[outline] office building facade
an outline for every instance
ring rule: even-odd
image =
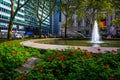
[[[37,35],[38,34],[38,30],[39,24],[37,18],[33,15],[35,15],[34,12],[32,12],[31,8],[27,6],[24,6],[24,7],[20,9],[15,17],[13,27],[13,33],[17,31],[22,33],[25,34],[27,32],[32,32]],[[10,9],[11,4],[10,0],[1,0],[0,3],[0,31],[1,33],[4,32],[4,34],[1,34],[5,36],[6,39],[7,36],[8,24],[10,20],[10,16],[11,8]],[[44,34],[48,34],[48,30],[50,26],[50,17],[48,17],[42,24],[42,33]],[[49,8],[44,11],[44,15],[43,17],[47,16],[47,12],[49,12]],[[20,0],[21,4],[25,3],[24,2],[24,0]],[[17,0],[15,0],[15,8],[17,5]],[[31,13],[31,14],[29,13],[30,11]]]
[[[62,36],[61,35],[61,22],[62,18],[60,8],[57,4],[56,6],[57,10],[57,12],[51,14],[50,19],[51,24],[50,27],[50,31],[49,31],[51,36],[56,37]],[[59,1],[61,0],[57,0],[57,3],[61,2]]]

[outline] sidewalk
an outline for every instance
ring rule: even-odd
[[[29,69],[34,67],[37,61],[43,61],[41,60],[40,59],[35,57],[32,57],[30,58],[20,67],[16,69],[17,71],[24,72],[28,73]]]

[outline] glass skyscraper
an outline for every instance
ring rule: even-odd
[[[23,33],[25,33],[27,31],[31,31],[36,34],[39,32],[37,32],[38,30],[38,26],[39,24],[37,18],[33,15],[35,15],[34,12],[33,13],[30,7],[31,6],[24,6],[24,7],[20,9],[15,17],[13,27],[13,32],[15,31],[19,31]],[[10,0],[0,0],[0,32],[6,32],[7,35],[8,24],[10,19],[10,17],[11,7],[10,9],[11,4]],[[43,34],[47,34],[48,32],[48,31],[50,24],[50,18],[48,17],[42,24],[42,32]],[[46,16],[48,11],[49,11],[49,8],[45,10],[44,13],[44,17]],[[17,0],[15,0],[15,8],[17,5]],[[21,4],[24,3],[24,0],[20,0]],[[31,14],[28,13],[30,12]]]

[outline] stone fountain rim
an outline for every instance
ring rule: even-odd
[[[57,50],[55,49],[60,50],[61,50],[73,48],[76,49],[80,48],[81,49],[88,50],[90,52],[97,53],[101,53],[107,51],[117,50],[119,48],[115,47],[95,47],[89,46],[91,47],[85,46],[75,46],[61,45],[57,45],[49,44],[45,44],[41,43],[43,44],[37,43],[35,43],[35,41],[42,40],[48,40],[46,39],[34,39],[30,40],[24,41],[19,44],[21,44],[26,47],[30,47],[35,48],[46,50],[48,49],[53,50]],[[98,51],[98,48],[102,49],[100,50],[102,51]],[[53,39],[58,39],[58,38],[52,38]],[[60,37],[59,40],[60,39],[61,39]],[[48,37],[48,39],[49,39],[49,38]],[[50,39],[51,39],[51,38],[50,38]]]

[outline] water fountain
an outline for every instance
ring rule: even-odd
[[[89,41],[81,40],[71,40],[70,38],[70,40],[58,38],[52,38],[40,39],[39,41],[39,39],[31,41],[27,41],[20,43],[27,47],[29,47],[41,49],[46,50],[44,49],[49,49],[56,50],[54,49],[60,50],[64,50],[70,48],[68,49],[72,48],[72,50],[74,46],[75,49],[81,48],[79,49],[84,49],[85,51],[85,49],[89,51],[89,52],[98,53],[103,52],[107,50],[111,51],[113,50],[117,51],[118,48],[116,46],[120,47],[119,43],[120,43],[119,39],[118,41],[114,40],[116,42],[112,42],[112,44],[110,45],[104,45],[106,46],[102,45],[103,46],[105,47],[103,47],[99,48],[103,50],[99,51],[98,52],[98,48],[95,47],[99,47],[101,43],[102,44],[107,42],[106,41],[102,42],[104,41],[100,41],[100,36],[98,26],[97,21],[95,20],[92,32],[92,37],[91,41],[87,42]],[[92,43],[93,45],[93,47],[88,47],[91,46]],[[33,45],[28,45],[31,44]]]
[[[100,45],[101,44],[105,42],[101,41],[100,40],[100,36],[99,32],[98,25],[97,21],[95,20],[92,32],[92,38],[90,42],[91,43],[93,44],[93,47],[99,47]]]

